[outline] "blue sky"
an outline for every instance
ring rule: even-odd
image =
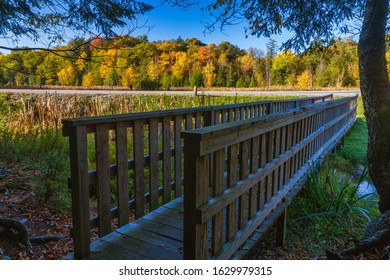
[[[191,6],[185,10],[167,5],[160,6],[140,18],[139,24],[145,23],[154,27],[147,34],[150,41],[173,39],[177,39],[180,35],[182,39],[195,37],[205,43],[214,43],[218,44],[222,41],[228,41],[242,49],[247,50],[251,47],[265,51],[267,42],[271,39],[267,37],[258,37],[249,35],[246,38],[244,28],[247,24],[244,21],[240,24],[226,27],[222,32],[217,28],[213,33],[204,33],[205,29],[204,22],[210,19],[209,13],[201,10],[207,6],[207,3],[215,3],[215,0],[202,0],[200,4]],[[273,35],[271,38],[277,41],[279,47],[293,35],[285,31],[280,35]],[[347,38],[354,34],[342,34],[339,29],[335,34],[336,37]],[[146,29],[140,29],[133,32],[134,36],[145,34]],[[163,0],[149,0],[148,3],[158,3]],[[351,22],[351,26],[358,28],[357,22]]]
[[[247,50],[251,47],[266,51],[266,45],[270,38],[251,36],[246,37],[244,29],[245,22],[234,26],[228,26],[222,33],[218,28],[212,33],[204,33],[205,29],[203,22],[207,19],[208,13],[201,10],[207,6],[207,3],[212,3],[216,0],[201,0],[200,4],[191,6],[185,10],[176,6],[172,7],[166,4],[158,7],[142,16],[138,20],[138,25],[154,26],[150,30],[147,28],[141,28],[134,30],[131,34],[132,36],[147,35],[150,42],[151,41],[171,39],[176,39],[180,36],[182,39],[189,38],[197,38],[205,43],[214,43],[218,44],[222,41],[228,41],[242,49]],[[11,40],[7,40],[0,38],[0,52],[5,54],[10,52],[1,48],[1,46],[10,47],[48,47],[47,44],[33,42],[24,38],[19,38],[19,42],[15,43]],[[279,46],[292,35],[286,32],[278,36],[274,36],[271,38],[276,40]],[[116,30],[117,34],[129,34],[128,30],[134,25],[129,22],[128,27]],[[75,37],[75,32],[68,31],[65,35],[65,42],[67,42]],[[164,1],[162,0],[144,0],[145,2],[156,5]],[[341,37],[347,37],[346,35]]]
[[[242,49],[246,50],[251,47],[254,47],[264,51],[269,38],[258,38],[254,36],[245,37],[244,24],[226,27],[223,33],[218,29],[211,33],[205,34],[205,28],[203,23],[207,18],[208,13],[200,9],[206,7],[208,0],[205,1],[200,1],[200,4],[192,6],[184,10],[178,7],[172,7],[168,5],[163,5],[140,17],[138,21],[138,25],[144,25],[153,26],[153,29],[143,28],[139,28],[132,32],[132,36],[144,35],[145,33],[148,37],[149,41],[172,39],[177,39],[180,35],[182,39],[195,37],[205,43],[214,43],[218,44],[222,41],[228,41]],[[19,42],[16,44],[9,40],[0,39],[0,46],[13,47],[20,46],[37,47],[41,47],[46,45],[30,41],[24,38],[20,38]],[[279,46],[289,36],[284,35],[271,37],[279,42]],[[118,34],[128,33],[128,28],[117,29]],[[68,41],[74,36],[74,32],[69,32],[66,35]],[[160,0],[150,0],[145,2],[154,4],[162,1]],[[5,53],[9,52],[0,48],[0,52]]]
[[[154,27],[147,34],[150,41],[170,39],[177,39],[180,35],[182,39],[195,37],[205,43],[214,43],[218,44],[222,41],[227,41],[241,48],[246,50],[251,47],[255,47],[261,50],[265,50],[269,38],[258,38],[254,36],[245,37],[244,24],[236,25],[225,28],[223,32],[218,29],[211,33],[204,33],[205,29],[203,22],[207,19],[208,13],[200,10],[205,7],[209,1],[201,1],[201,4],[192,6],[184,10],[183,10],[178,7],[163,6],[159,7],[139,19],[139,24],[145,23]],[[280,36],[271,37],[279,42],[279,45],[288,38],[288,33]],[[140,29],[133,32],[133,35],[140,35],[145,33],[148,29]]]

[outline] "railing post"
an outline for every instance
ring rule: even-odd
[[[287,212],[287,207],[281,214],[277,220],[276,225],[276,246],[279,247],[284,247],[285,243],[286,230]]]
[[[120,123],[116,123],[116,128],[115,132],[116,138],[116,149],[117,171],[117,187],[117,196],[119,212],[118,222],[120,227],[121,227],[129,223],[129,206],[128,202],[129,198],[129,192],[128,181],[129,177],[128,170],[128,161],[127,132],[127,128],[124,123],[118,122]]]
[[[99,237],[103,237],[111,232],[111,212],[110,205],[111,201],[110,186],[109,154],[109,127],[106,123],[101,125],[96,125],[95,136],[96,164],[96,182],[97,194],[98,210],[99,232]]]
[[[72,208],[73,228],[74,250],[74,254],[76,258],[82,258],[90,254],[90,242],[91,238],[90,229],[89,202],[89,182],[87,148],[87,132],[85,126],[75,126],[69,128],[69,137],[71,172],[71,181],[70,179],[72,198]]]
[[[210,126],[214,124],[215,123],[214,114],[214,110],[212,109],[213,110],[209,110],[205,112],[204,117],[204,124],[203,124],[206,128],[206,126]]]
[[[135,209],[135,218],[137,219],[145,215],[145,199],[144,195],[145,191],[144,161],[144,126],[142,121],[135,121],[133,127],[133,141],[134,145],[133,149],[134,157],[134,187]]]
[[[204,115],[204,121],[203,126],[205,127],[214,125],[215,121],[215,113],[213,108],[212,110],[206,111]],[[210,167],[211,166],[213,166],[214,158],[212,154],[211,153],[209,160]],[[212,168],[210,168],[209,174],[210,178],[213,178],[213,172],[214,172]],[[229,118],[229,122],[231,121]]]
[[[163,133],[162,146],[163,144],[163,167],[162,165],[163,173],[163,177],[162,175],[163,183],[163,203],[168,203],[171,199],[171,128],[170,117],[165,117],[164,116],[162,125]]]
[[[208,249],[208,227],[207,223],[198,223],[196,212],[197,208],[207,202],[208,198],[209,172],[209,155],[199,156],[196,145],[199,144],[185,137],[184,152],[184,246],[183,251],[184,259],[207,259],[209,254]]]

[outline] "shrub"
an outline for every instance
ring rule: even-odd
[[[66,214],[70,214],[71,198],[70,191],[67,186],[67,174],[69,174],[69,165],[67,160],[59,151],[53,150],[43,154],[37,167],[39,174],[31,178],[33,189],[37,197],[37,203],[46,204],[53,209]]]

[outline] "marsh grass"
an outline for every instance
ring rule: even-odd
[[[16,165],[20,163],[29,166],[32,171],[28,184],[35,196],[36,203],[46,204],[61,212],[69,213],[70,205],[70,194],[67,184],[67,176],[69,176],[69,164],[68,139],[62,136],[61,127],[61,120],[67,118],[86,117],[126,113],[130,113],[204,106],[258,101],[271,99],[271,96],[236,96],[174,95],[164,94],[158,95],[122,94],[105,96],[101,95],[80,94],[74,95],[46,94],[30,94],[0,93],[0,166]],[[93,137],[88,137],[88,150],[89,168],[94,170],[96,157]],[[115,159],[115,142],[110,140],[109,151],[111,164]],[[130,197],[132,194],[133,174],[129,170],[129,187]],[[130,159],[134,151],[130,144],[128,148]],[[113,200],[115,200],[115,181],[112,185]],[[287,99],[292,97],[284,96],[277,96],[277,99]],[[148,182],[147,177],[144,182]],[[159,178],[160,183],[163,178]]]
[[[53,128],[60,129],[62,119],[71,118],[83,117],[142,112],[204,106],[258,101],[271,99],[271,96],[237,96],[171,95],[167,94],[151,95],[134,94],[102,95],[80,94],[75,95],[59,94],[30,94],[0,93],[0,123],[12,133],[28,133],[38,128],[43,129]],[[284,96],[273,96],[273,99],[286,99],[292,97]]]

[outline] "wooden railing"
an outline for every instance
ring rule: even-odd
[[[182,194],[182,164],[183,142],[181,138],[182,131],[223,123],[248,119],[272,113],[280,112],[321,101],[332,99],[332,95],[291,100],[267,101],[217,106],[212,106],[163,111],[63,120],[63,135],[69,137],[70,152],[71,176],[69,182],[72,194],[73,235],[75,251],[75,257],[80,258],[90,254],[91,229],[98,226],[100,238],[111,232],[113,219],[118,218],[117,226],[121,227],[153,210],[174,198]],[[91,214],[90,197],[97,197],[97,214]],[[112,192],[116,193],[113,200]]]
[[[184,144],[184,259],[229,259],[263,222],[285,197],[298,181],[309,169],[310,165],[326,151],[334,147],[355,122],[357,98],[353,97],[305,106],[306,107],[252,119],[183,132]]]

